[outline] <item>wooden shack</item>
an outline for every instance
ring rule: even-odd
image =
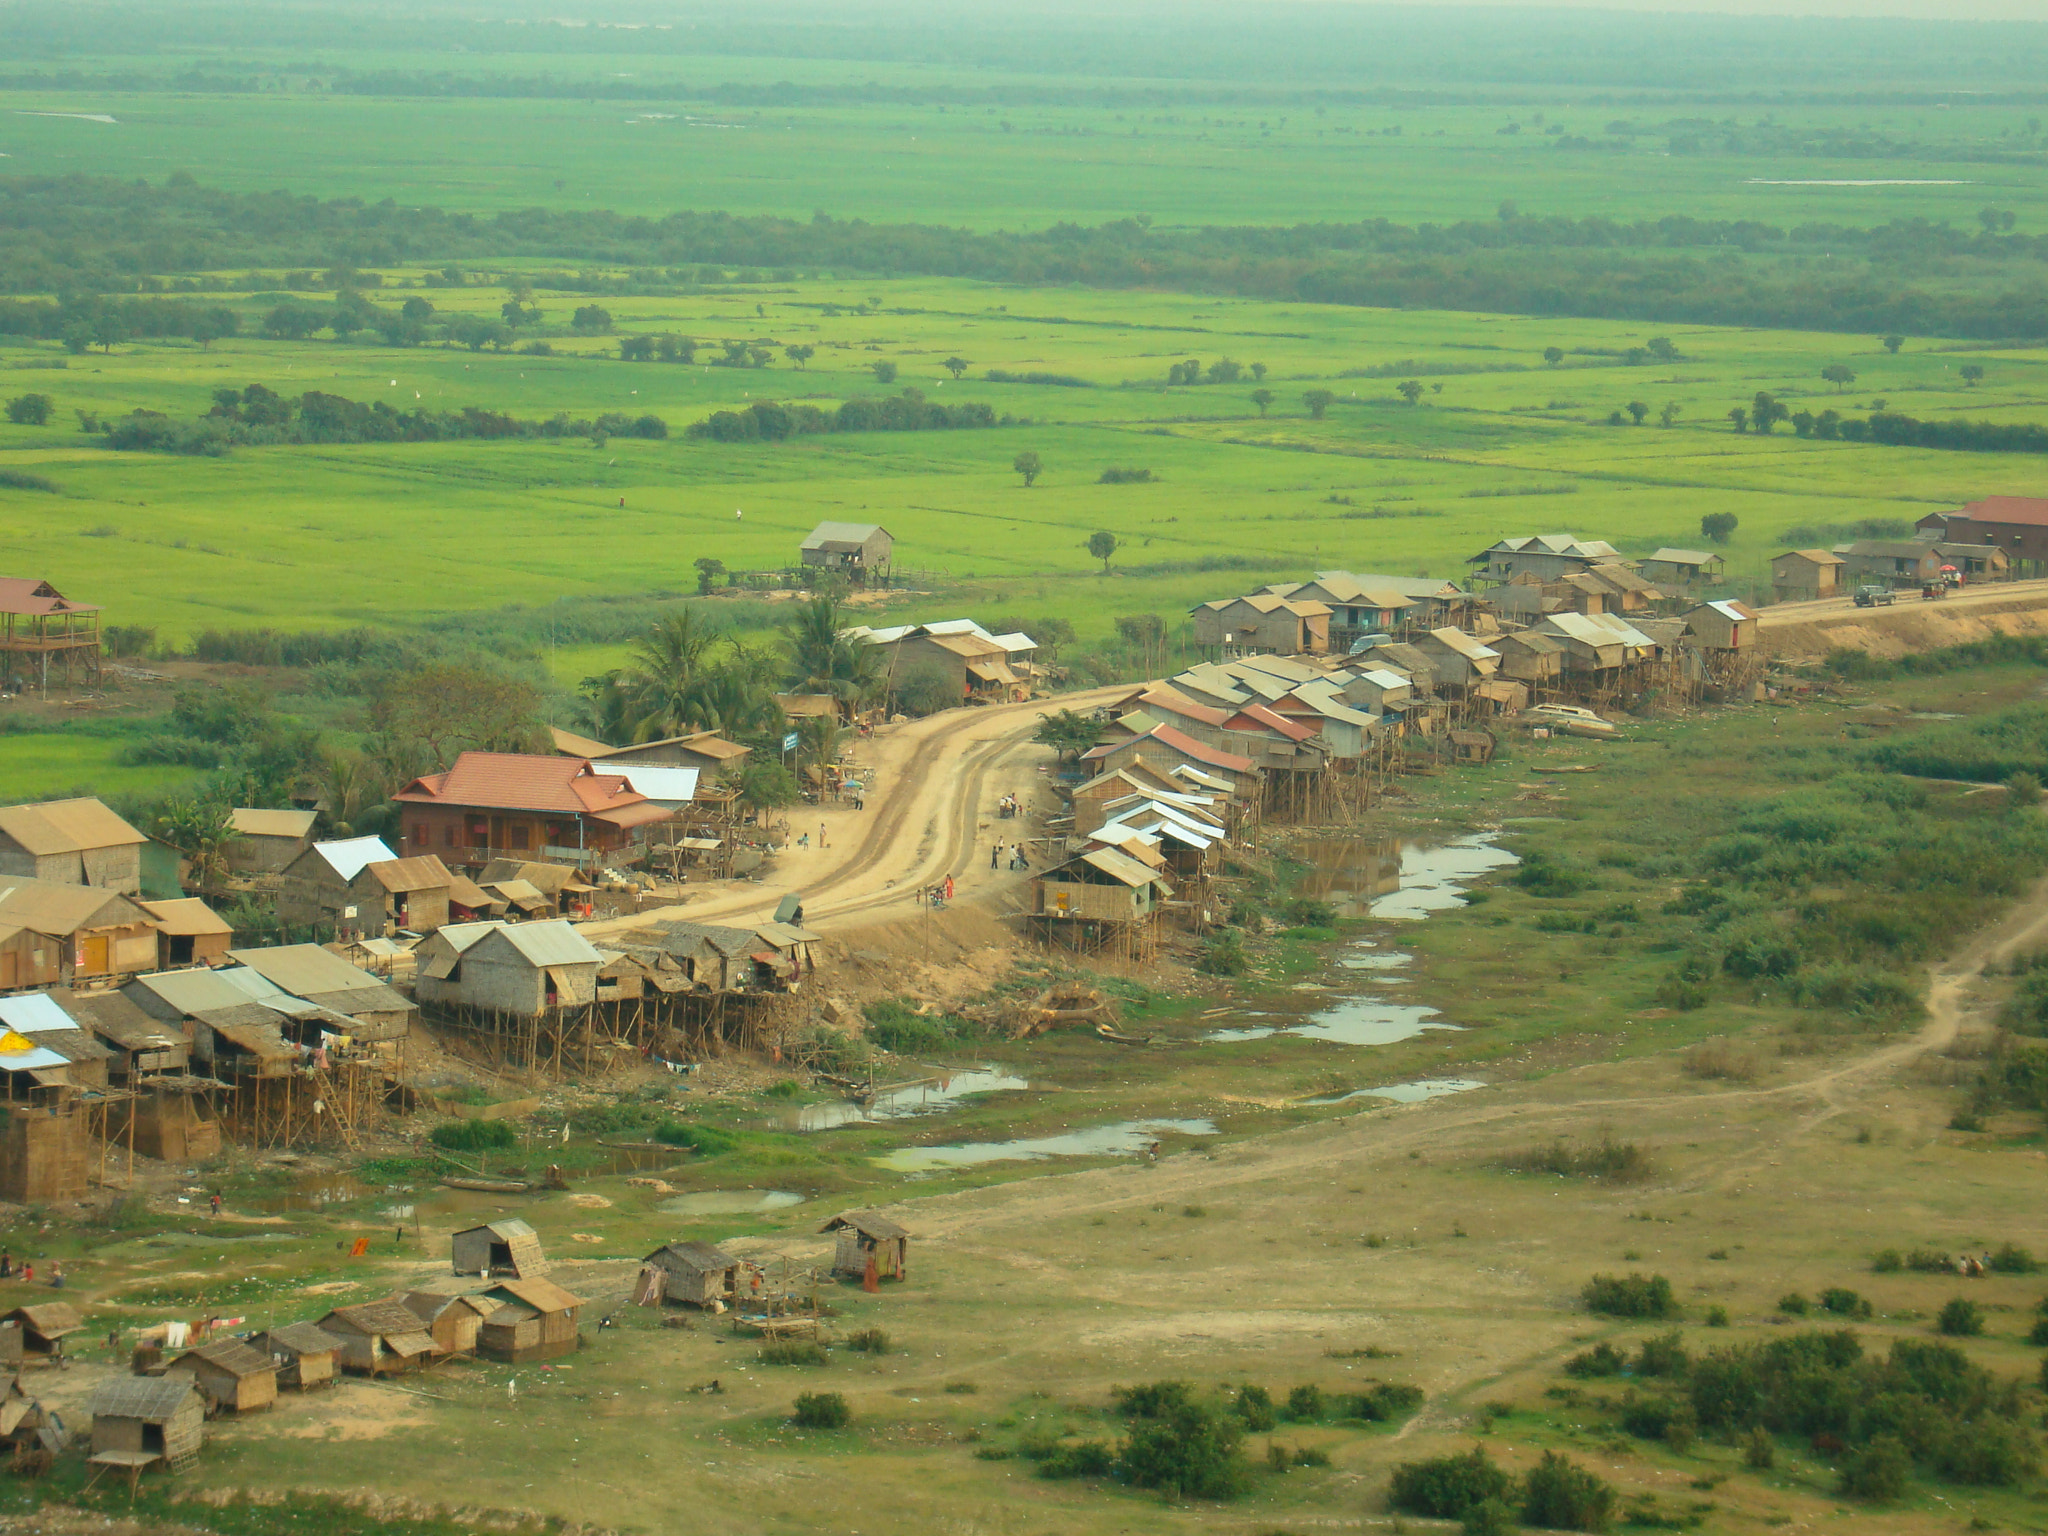
[[[97,799],[88,797],[0,807],[0,874],[64,884],[92,886],[132,896],[141,891],[140,850],[149,839]]]
[[[714,1303],[729,1303],[737,1297],[740,1261],[710,1243],[676,1241],[666,1244],[647,1256],[643,1263],[660,1271],[663,1276],[662,1299],[699,1307],[709,1307]]]
[[[232,944],[234,928],[201,899],[189,897],[172,900],[137,900],[137,904],[155,921],[158,934],[157,970],[167,970],[183,966],[210,965],[222,962]]]
[[[12,1467],[19,1472],[35,1466],[47,1468],[68,1443],[68,1435],[60,1418],[44,1409],[40,1402],[24,1390],[18,1378],[9,1378],[7,1388],[0,1395],[0,1450],[8,1451]]]
[[[440,1351],[447,1355],[471,1356],[476,1352],[483,1322],[495,1305],[481,1296],[464,1292],[422,1288],[394,1298],[418,1317]]]
[[[1836,596],[1842,588],[1846,563],[1841,556],[1827,550],[1815,548],[1787,551],[1771,557],[1773,602],[1809,601]]]
[[[415,1314],[397,1302],[383,1301],[338,1308],[317,1321],[317,1328],[339,1341],[338,1363],[342,1369],[372,1376],[407,1373],[431,1362],[437,1352],[434,1341]]]
[[[96,1468],[109,1468],[137,1473],[160,1461],[176,1472],[195,1462],[204,1440],[205,1402],[190,1374],[159,1377],[111,1377],[100,1384],[88,1403],[92,1421],[91,1460]]]
[[[23,1362],[39,1359],[55,1362],[64,1355],[64,1338],[84,1328],[84,1318],[77,1309],[65,1303],[52,1302],[16,1308],[7,1314],[0,1322],[18,1324],[21,1330]]]
[[[277,1396],[278,1370],[270,1355],[232,1337],[222,1337],[188,1350],[171,1361],[164,1374],[186,1373],[197,1383],[211,1414],[221,1412],[245,1413],[272,1406]]]
[[[503,1219],[457,1232],[451,1239],[451,1259],[453,1274],[530,1279],[546,1276],[550,1268],[536,1233],[524,1220]]]
[[[578,1322],[583,1300],[547,1279],[521,1279],[502,1282],[483,1293],[484,1298],[499,1303],[482,1321],[478,1350],[486,1357],[510,1363],[524,1363],[551,1359],[574,1352],[580,1345]]]
[[[224,852],[229,869],[246,874],[278,874],[310,847],[318,813],[313,811],[248,808],[233,808],[230,813],[231,837]]]
[[[866,1279],[872,1270],[875,1279],[906,1279],[908,1231],[900,1225],[869,1210],[842,1213],[821,1226],[820,1232],[838,1234],[832,1273]]]
[[[268,1355],[275,1366],[277,1385],[303,1391],[316,1386],[331,1384],[337,1379],[337,1358],[343,1346],[340,1339],[311,1323],[296,1323],[273,1328],[251,1339],[251,1348]]]

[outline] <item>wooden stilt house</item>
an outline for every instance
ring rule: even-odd
[[[452,1273],[495,1278],[533,1279],[547,1275],[550,1267],[535,1231],[521,1219],[504,1219],[457,1232],[451,1239]]]
[[[336,1309],[319,1320],[316,1327],[340,1341],[339,1364],[345,1370],[373,1376],[405,1373],[430,1363],[437,1352],[434,1342],[416,1315],[395,1302],[374,1302]]]
[[[442,1353],[448,1355],[473,1356],[477,1351],[482,1324],[495,1305],[483,1296],[459,1291],[422,1288],[394,1298],[417,1316]]]
[[[160,1462],[176,1472],[194,1463],[204,1442],[205,1403],[190,1374],[161,1377],[112,1377],[102,1382],[88,1402],[92,1420],[91,1461],[95,1467],[137,1473]]]

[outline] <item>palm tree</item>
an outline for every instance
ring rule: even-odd
[[[344,749],[323,753],[318,766],[317,774],[330,823],[338,834],[348,836],[366,798],[373,789],[371,767],[361,754]]]
[[[838,598],[826,593],[800,605],[790,623],[791,653],[790,681],[797,690],[830,695],[838,701],[844,714],[852,714],[879,695],[885,682],[881,650],[850,634],[842,622],[843,614]]]
[[[817,787],[822,796],[825,787],[828,769],[844,731],[837,720],[826,716],[808,716],[796,722],[795,729],[799,738],[798,759],[800,764],[808,761],[815,770]]]
[[[699,728],[715,730],[727,736],[763,734],[779,730],[783,724],[780,707],[774,697],[774,687],[781,670],[779,659],[766,649],[751,649],[733,639],[728,652],[705,669],[685,717]]]
[[[227,878],[226,846],[232,835],[229,807],[223,804],[194,800],[174,803],[159,816],[156,830],[161,839],[188,860],[191,885],[202,890],[219,890]]]
[[[685,608],[660,618],[629,651],[628,664],[613,680],[622,696],[619,705],[626,736],[637,743],[685,734],[698,715],[697,699],[703,685],[704,659],[714,637],[699,624],[692,610]]]

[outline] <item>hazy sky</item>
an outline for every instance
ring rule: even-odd
[[[1441,8],[1512,6],[1519,9],[1554,9],[1563,8],[1628,12],[1705,13],[1786,16],[1862,17],[1907,17],[1926,20],[1986,20],[2048,22],[2048,0],[1402,0],[1402,3]],[[1361,0],[1324,0],[1332,4],[1354,4]]]

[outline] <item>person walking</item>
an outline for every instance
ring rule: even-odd
[[[955,881],[950,871],[945,877],[944,886],[944,899],[949,903],[953,900],[955,892]]]
[[[992,871],[998,869],[1001,850],[1000,843],[991,845],[991,854],[989,867]],[[4,1269],[0,1269],[0,1274],[4,1274]]]
[[[818,846],[821,850],[825,849],[827,845],[825,824],[821,823],[818,842]]]
[[[222,1204],[222,1199],[219,1193],[215,1191],[210,1198],[211,1215],[216,1218],[221,1214]]]

